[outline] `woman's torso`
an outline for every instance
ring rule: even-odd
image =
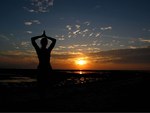
[[[47,50],[49,49],[41,49],[37,52],[39,61],[38,69],[52,69],[51,65],[50,64],[50,51]]]

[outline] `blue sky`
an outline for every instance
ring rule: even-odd
[[[36,56],[33,48],[30,42],[30,39],[32,36],[41,35],[44,29],[48,35],[57,39],[57,43],[53,53],[55,56],[60,55],[77,54],[81,53],[85,55],[98,52],[125,49],[130,49],[149,48],[150,44],[150,21],[149,23],[150,15],[150,6],[149,8],[150,0],[1,0],[0,9],[0,16],[1,14],[0,23],[0,53],[1,59],[12,55],[29,56],[31,55]],[[4,64],[6,65],[10,63],[5,62],[1,64],[2,68]],[[15,67],[18,64],[14,63]],[[13,61],[12,64],[13,67]]]

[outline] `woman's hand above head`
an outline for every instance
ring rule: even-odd
[[[47,37],[44,29],[42,36],[43,37]]]

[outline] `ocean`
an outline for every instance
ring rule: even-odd
[[[133,78],[131,77],[137,77],[142,75],[143,76],[149,75],[149,71],[140,71],[134,70],[130,71],[124,70],[121,71],[117,70],[114,71],[110,70],[111,71],[107,70],[54,70],[53,75],[49,75],[55,77],[55,81],[57,79],[59,79],[59,83],[57,83],[58,86],[62,85],[66,85],[67,83],[74,84],[83,84],[90,83],[98,81],[110,80],[111,79],[115,80],[120,79],[121,81],[121,78],[125,80],[126,80],[127,77]],[[36,81],[37,82],[36,78],[37,74],[37,71],[34,69],[0,69],[0,86],[7,87],[31,87],[35,86]]]
[[[55,80],[58,79],[59,79],[59,83],[57,83],[58,86],[62,85],[66,85],[67,83],[74,84],[82,84],[89,83],[104,79],[108,76],[110,72],[108,71],[104,71],[86,70],[54,70],[53,75],[49,75],[54,77],[55,75]],[[0,72],[0,86],[7,87],[33,87],[37,81],[36,79],[37,75],[37,71],[33,69],[1,69]]]
[[[150,83],[150,71],[138,70],[54,70],[52,75],[50,75],[53,81],[52,87],[47,91],[45,97],[41,99],[38,93],[37,88],[37,81],[36,79],[37,75],[37,71],[33,69],[0,69],[0,111],[66,111],[124,111],[150,111],[150,105],[146,103],[150,101],[150,95],[149,91]]]

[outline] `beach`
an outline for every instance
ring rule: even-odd
[[[5,111],[10,112],[8,111],[20,112],[33,111],[37,112],[38,111],[67,112],[76,112],[81,111],[88,112],[86,111],[97,112],[103,111],[110,112],[118,112],[116,111],[123,112],[133,112],[131,111],[137,112],[150,111],[150,104],[149,106],[150,98],[149,88],[150,84],[150,71],[80,71],[82,70],[76,71],[66,71],[56,70],[53,74],[53,80],[58,81],[53,83],[52,87],[49,88],[43,98],[40,98],[36,86],[36,74],[37,74],[35,70],[1,70],[1,74],[0,85],[1,90],[0,97],[1,101],[0,102],[0,111]]]

